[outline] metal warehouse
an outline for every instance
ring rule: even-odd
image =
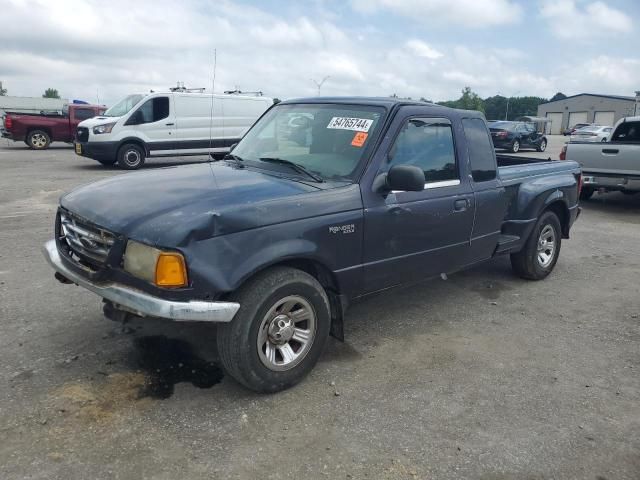
[[[546,117],[550,120],[547,124],[547,133],[554,134],[561,134],[565,129],[573,126],[578,123],[593,123],[601,125],[612,125],[621,118],[634,115],[636,108],[640,114],[640,106],[635,106],[640,100],[640,91],[636,97],[630,96],[602,95],[583,93],[568,97],[564,99],[539,104],[537,113],[538,117]]]

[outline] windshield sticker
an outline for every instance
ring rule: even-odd
[[[368,119],[357,118],[341,117],[333,117],[327,126],[328,129],[339,129],[363,132],[368,132],[374,120]]]
[[[362,147],[364,144],[368,136],[368,133],[362,132],[356,132],[353,139],[351,143],[352,146],[357,147]]]

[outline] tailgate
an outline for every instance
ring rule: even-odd
[[[606,143],[597,143],[593,144],[581,143],[568,143],[566,156],[567,160],[573,160],[577,161],[585,172],[612,174],[615,175],[636,175],[640,176],[640,144]]]

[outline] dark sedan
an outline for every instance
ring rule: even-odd
[[[525,122],[499,121],[489,123],[489,126],[494,148],[508,150],[515,153],[524,148],[535,149],[540,152],[545,151],[547,144],[547,140],[545,136],[537,131],[534,124]]]

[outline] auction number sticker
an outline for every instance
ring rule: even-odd
[[[368,132],[374,120],[368,119],[357,118],[341,117],[333,117],[327,126],[328,129],[339,129],[363,132]]]

